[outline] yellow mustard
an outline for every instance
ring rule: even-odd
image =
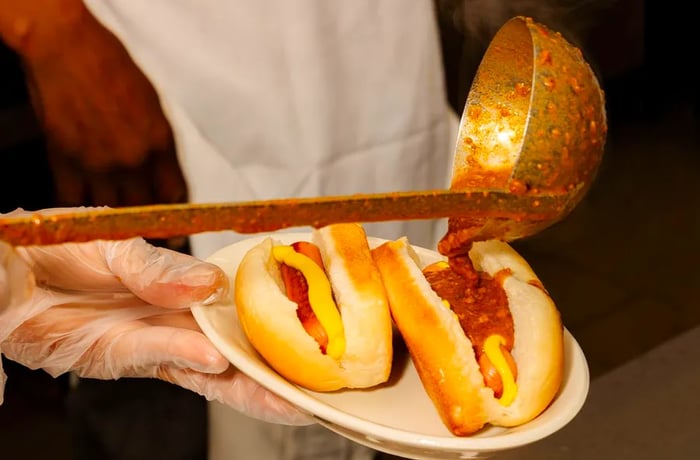
[[[501,345],[505,345],[506,339],[500,335],[496,334],[490,336],[485,340],[483,348],[486,355],[491,362],[502,379],[503,389],[502,395],[498,400],[501,405],[508,406],[513,402],[517,394],[517,385],[515,382],[514,376],[507,361],[502,352]]]
[[[337,360],[344,354],[346,344],[343,325],[339,311],[333,299],[330,283],[324,271],[310,258],[303,254],[297,252],[290,246],[274,246],[272,252],[274,259],[279,263],[283,263],[300,271],[306,279],[309,289],[308,295],[311,308],[328,336],[328,344],[326,350],[327,355]]]

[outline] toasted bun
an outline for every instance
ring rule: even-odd
[[[386,296],[380,274],[372,259],[364,230],[358,224],[335,224],[313,231],[312,241],[319,247],[340,313],[345,333],[346,348],[339,361],[322,353],[317,342],[305,331],[297,316],[297,305],[286,297],[278,263],[272,258],[272,247],[281,244],[269,237],[253,248],[244,256],[237,272],[235,282],[235,298],[239,319],[245,333],[254,347],[273,368],[288,380],[315,391],[331,391],[343,388],[365,388],[385,382],[390,375],[392,355],[392,325]]]
[[[444,306],[423,275],[421,262],[405,238],[385,243],[371,252],[383,277],[394,320],[405,341],[422,382],[445,424],[457,436],[473,434],[487,424],[502,426],[515,426],[531,420],[543,411],[553,399],[560,387],[563,369],[563,328],[558,311],[527,262],[507,244],[496,240],[474,243],[469,255],[476,269],[494,275],[506,267],[512,271],[503,282],[514,323],[514,345],[512,353],[518,369],[518,393],[512,404],[506,407],[501,405],[494,396],[493,391],[485,385],[471,343],[463,331],[456,316]]]

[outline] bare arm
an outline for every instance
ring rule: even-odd
[[[55,35],[62,32],[68,32],[81,24],[89,14],[81,0],[0,0],[0,36],[5,43],[21,56],[26,57],[34,57],[42,52],[42,44],[51,39],[55,39]]]
[[[162,110],[159,95],[118,38],[98,21],[80,0],[0,0],[0,38],[19,55],[23,62],[32,103],[45,135],[49,162],[54,178],[57,206],[117,206],[180,202],[187,200],[187,187],[177,160],[171,127]]]

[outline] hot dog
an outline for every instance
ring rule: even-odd
[[[422,383],[448,429],[458,437],[474,434],[488,424],[508,427],[522,424],[533,419],[549,405],[560,388],[563,370],[563,328],[558,310],[529,265],[506,243],[494,240],[472,243],[468,251],[424,268],[406,238],[381,244],[371,252],[382,275],[393,319],[405,342]]]
[[[373,261],[364,229],[358,224],[336,224],[313,230],[310,242],[300,241],[287,246],[269,237],[247,252],[238,268],[235,280],[235,302],[240,322],[248,339],[269,365],[289,381],[315,391],[331,391],[343,388],[366,388],[385,382],[389,377],[392,361],[392,323],[381,275]]]

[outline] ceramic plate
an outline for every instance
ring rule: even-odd
[[[425,458],[438,459],[468,458],[525,445],[544,438],[565,426],[580,410],[587,396],[589,385],[589,372],[583,352],[570,333],[565,330],[565,372],[560,392],[547,410],[531,422],[514,428],[487,427],[476,435],[468,437],[456,437],[447,430],[423,388],[407,353],[400,342],[396,346],[396,356],[390,380],[381,386],[364,390],[347,390],[325,393],[309,391],[290,383],[269,367],[248,341],[239,324],[233,301],[212,306],[193,308],[193,315],[203,331],[230,362],[265,387],[315,416],[322,425],[339,434],[371,448],[404,457],[419,459]],[[246,251],[267,236],[259,236],[222,248],[207,260],[218,265],[233,279],[238,265]],[[310,239],[310,233],[281,233],[273,236],[284,243]],[[437,252],[416,248],[422,263],[427,264],[442,258]],[[370,245],[374,247],[385,240],[370,238]]]

